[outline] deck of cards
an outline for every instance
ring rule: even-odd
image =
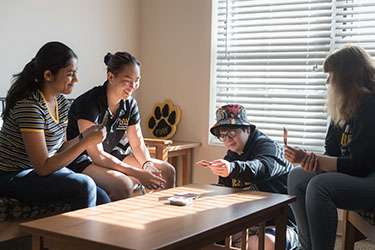
[[[174,196],[168,198],[168,201],[169,199],[171,205],[183,206],[190,205],[193,203],[193,200],[198,198],[199,196],[199,194],[188,192],[183,192],[181,193],[175,193]]]
[[[169,200],[171,205],[183,206],[190,205],[192,204],[193,200],[193,198],[189,198],[181,196],[171,196],[173,197],[169,197],[168,200]]]

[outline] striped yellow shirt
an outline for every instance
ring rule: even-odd
[[[18,101],[14,107],[10,111],[9,115],[4,121],[0,133],[0,169],[6,171],[14,171],[31,168],[32,166],[25,149],[22,136],[20,131],[31,131],[44,133],[49,157],[55,154],[64,142],[64,137],[67,124],[69,105],[69,101],[62,95],[57,95],[55,100],[56,102],[56,118],[52,115],[41,92],[37,92],[29,98]]]

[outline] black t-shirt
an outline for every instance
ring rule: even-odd
[[[79,135],[79,130],[77,121],[80,119],[88,120],[96,124],[100,124],[107,109],[108,111],[107,92],[107,88],[108,82],[105,82],[103,85],[97,86],[86,92],[74,100],[71,106],[68,117],[69,120],[67,130],[67,139],[69,140],[74,138]],[[129,99],[125,101],[121,100],[120,105],[120,109],[117,117],[110,116],[107,125],[106,123],[107,136],[103,143],[104,150],[108,153],[112,153],[118,147],[122,147],[124,150],[124,145],[120,144],[120,140],[123,138],[128,126],[136,124],[140,121],[140,117],[136,100],[132,97],[129,97]]]

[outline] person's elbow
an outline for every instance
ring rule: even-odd
[[[34,169],[37,175],[41,177],[47,176],[48,175],[52,173],[49,169],[48,171],[48,168],[44,166],[40,166],[38,167],[34,167]]]

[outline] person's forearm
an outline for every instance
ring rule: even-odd
[[[331,172],[337,172],[337,157],[335,157],[324,155],[319,155],[321,154],[317,155],[316,154],[318,161],[319,165],[319,169],[322,171]]]
[[[132,146],[132,149],[133,153],[136,158],[140,164],[144,164],[143,163],[150,160],[151,158],[148,149],[146,145],[141,143],[133,148]]]
[[[65,141],[58,151],[59,152],[63,152],[68,149],[69,149],[73,146],[77,144],[80,140],[79,137],[81,136],[76,136],[75,138],[68,141]]]
[[[79,141],[78,137],[77,139],[73,139],[72,141],[76,141],[76,143],[65,150],[61,152],[56,153],[55,155],[47,159],[43,167],[38,169],[37,171],[39,175],[43,176],[48,175],[68,165],[75,159],[86,149],[87,145],[88,142],[85,140]]]
[[[123,162],[114,156],[104,151],[99,151],[99,150],[95,153],[89,152],[90,157],[92,158],[94,163],[102,167],[104,167],[110,169],[116,170],[125,174],[129,176],[137,177],[139,174],[140,170],[137,168]]]

